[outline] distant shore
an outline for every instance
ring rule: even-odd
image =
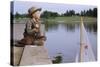
[[[47,19],[45,18],[41,18],[41,22],[45,23],[43,22],[56,23],[79,23],[80,21],[80,16],[71,16],[69,17],[56,17],[52,18],[52,17]],[[97,18],[93,17],[84,17],[83,19],[84,23],[86,23],[97,22]],[[29,18],[20,18],[18,19],[14,18],[14,23],[26,23]]]

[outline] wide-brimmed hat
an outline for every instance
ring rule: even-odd
[[[31,7],[30,9],[29,7],[28,13],[31,14],[35,13],[35,12],[43,10],[41,8]]]

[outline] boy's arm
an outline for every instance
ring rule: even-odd
[[[31,30],[32,23],[30,21],[26,23],[26,29],[27,27],[26,31],[27,29],[27,33],[29,33],[29,34],[34,32],[38,32],[39,31],[38,28],[39,28],[38,24],[34,26],[36,27],[32,29]]]

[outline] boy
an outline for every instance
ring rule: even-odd
[[[41,35],[40,28],[40,14],[41,8],[31,7],[31,9],[30,7],[28,11],[30,18],[26,24],[24,35],[24,39],[23,39],[18,42],[19,44],[28,45],[34,45],[34,41],[36,40],[43,39],[41,40],[45,39],[45,37],[42,33]],[[43,44],[42,41],[41,44]]]

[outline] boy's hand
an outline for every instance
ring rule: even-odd
[[[39,32],[39,29],[34,28],[33,31],[35,32]]]

